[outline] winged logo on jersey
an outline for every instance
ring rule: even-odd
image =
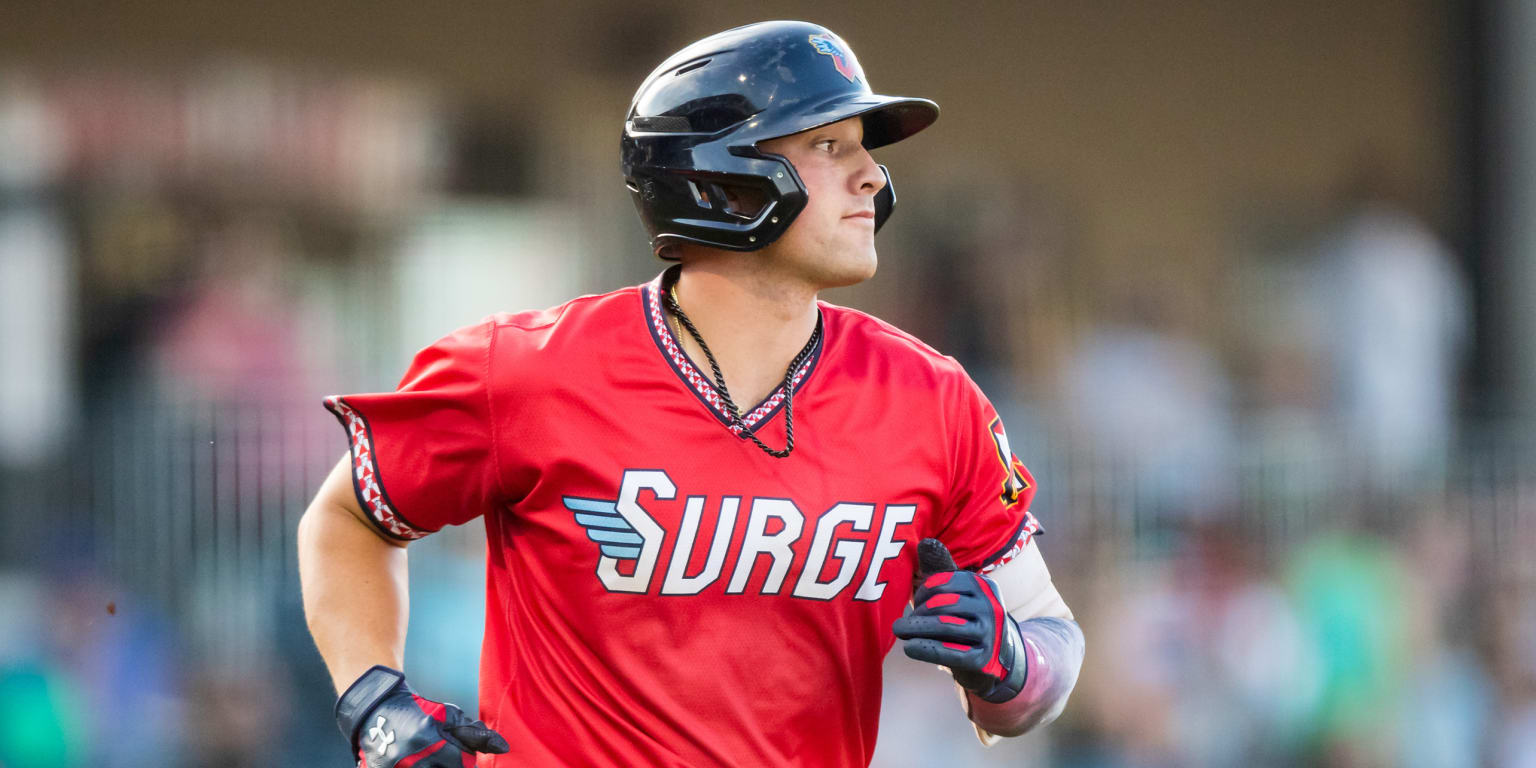
[[[1000,417],[993,419],[989,425],[989,429],[997,449],[998,457],[1004,468],[1006,473],[1002,486],[1001,500],[1005,506],[1011,506],[1019,501],[1021,494],[1030,487],[1024,466],[1012,452]]]
[[[585,529],[588,537],[599,545],[603,555],[617,559],[639,559],[645,539],[617,510],[617,501],[565,496],[563,500],[565,506],[574,513],[575,521]]]

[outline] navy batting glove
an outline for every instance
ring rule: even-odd
[[[1016,621],[1006,612],[995,583],[989,577],[958,569],[946,547],[935,538],[923,539],[918,546],[920,584],[914,593],[912,610],[893,624],[894,634],[904,641],[904,651],[909,658],[948,667],[959,684],[989,702],[998,703],[1014,698],[1023,687],[1027,676],[1027,656]]]
[[[504,738],[477,720],[471,720],[457,706],[428,700],[416,695],[406,682],[403,673],[378,664],[370,669],[343,693],[336,706],[336,718],[342,733],[349,741],[360,768],[395,768],[400,765],[415,768],[474,768],[474,753],[506,753],[510,748]]]

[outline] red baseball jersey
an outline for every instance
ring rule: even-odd
[[[789,458],[771,458],[730,425],[714,386],[683,352],[665,321],[659,277],[646,285],[580,298],[549,310],[501,315],[454,333],[419,353],[396,392],[329,398],[327,404],[349,431],[359,501],[384,535],[407,540],[482,517],[488,537],[488,601],[480,680],[480,714],[512,745],[509,755],[481,757],[480,766],[867,766],[875,749],[883,659],[895,640],[890,626],[910,600],[918,539],[941,538],[963,568],[994,568],[1023,549],[1040,527],[1028,510],[1034,480],[1011,452],[997,413],[957,362],[875,317],[820,302],[821,342],[793,377],[795,447]],[[744,423],[772,447],[784,444],[783,387],[746,413]]]

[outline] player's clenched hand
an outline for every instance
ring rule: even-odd
[[[348,738],[360,768],[394,768],[405,765],[415,768],[474,768],[476,752],[505,753],[510,748],[504,738],[477,720],[472,720],[454,705],[427,700],[415,694],[405,681],[403,673],[385,666],[374,666],[348,688],[336,705],[336,716],[343,735]]]
[[[920,585],[914,593],[912,610],[892,625],[896,636],[904,641],[904,652],[911,658],[948,667],[959,684],[989,702],[1005,702],[1020,693],[1027,675],[1027,656],[1017,624],[1006,611],[995,583],[989,577],[958,569],[946,547],[935,538],[922,539],[918,547]]]

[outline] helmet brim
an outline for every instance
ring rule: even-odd
[[[828,100],[802,112],[794,122],[779,125],[791,129],[776,131],[774,135],[754,137],[753,142],[791,135],[854,117],[862,117],[864,125],[864,147],[871,149],[891,144],[914,135],[935,122],[939,114],[939,106],[932,101],[920,98],[888,96],[867,93],[842,95]]]
[[[864,123],[864,147],[872,149],[898,142],[923,130],[935,122],[939,114],[938,104],[930,100],[911,97],[894,97],[874,95],[851,98],[848,105],[857,108],[846,116],[862,116]]]

